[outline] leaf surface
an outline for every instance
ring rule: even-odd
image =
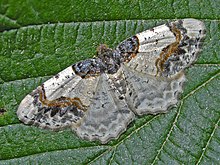
[[[215,1],[188,1],[126,1],[112,1],[108,2],[100,1],[94,1],[90,3],[86,1],[71,1],[67,2],[55,1],[45,1],[45,3],[36,1],[9,1],[2,0],[0,4],[0,57],[0,108],[7,111],[0,115],[0,164],[48,164],[91,164],[205,164],[209,163],[218,164],[220,157],[220,103],[220,27],[219,16],[220,4]],[[96,47],[103,42],[113,49],[123,40],[137,33],[163,23],[170,19],[191,17],[203,20],[206,26],[206,37],[203,44],[203,49],[197,62],[186,71],[187,80],[179,103],[176,108],[172,108],[168,113],[154,116],[150,115],[139,117],[129,125],[127,131],[116,140],[112,140],[107,145],[102,145],[98,142],[90,142],[79,138],[69,130],[54,132],[25,125],[19,121],[16,115],[17,107],[23,98],[40,84],[55,74],[77,61],[92,57],[96,52]]]

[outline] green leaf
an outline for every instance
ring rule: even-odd
[[[126,1],[122,0],[106,2],[97,0],[92,2],[86,1],[40,1],[13,1],[1,0],[0,5],[0,49],[0,109],[4,110],[0,115],[0,164],[218,164],[220,157],[220,93],[220,24],[219,20],[220,14],[220,1],[138,1],[134,0]],[[116,140],[112,140],[107,145],[102,145],[98,142],[90,142],[79,138],[70,130],[55,132],[25,125],[19,121],[16,115],[16,110],[23,97],[29,93],[44,81],[73,63],[93,56],[99,44],[104,43],[113,48],[123,40],[137,33],[165,22],[169,19],[191,17],[200,19],[204,21],[207,29],[207,34],[203,44],[203,49],[197,62],[186,71],[187,81],[180,101],[176,108],[172,108],[167,114],[141,116],[129,125],[127,131]]]

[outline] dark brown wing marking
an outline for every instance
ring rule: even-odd
[[[174,34],[176,38],[176,41],[173,43],[172,43],[165,48],[164,48],[160,54],[160,57],[156,60],[155,64],[157,69],[157,73],[156,76],[157,76],[159,72],[163,72],[164,71],[164,67],[163,66],[166,61],[172,54],[177,52],[178,51],[178,47],[180,43],[182,36],[181,38],[181,33],[179,29],[178,30],[174,24],[172,28],[171,29],[171,30]]]
[[[77,108],[81,110],[86,111],[86,106],[84,105],[83,104],[79,98],[77,97],[72,98],[66,97],[61,96],[60,98],[53,100],[48,100],[46,96],[45,90],[43,85],[42,85],[40,90],[39,88],[39,99],[42,104],[47,106],[50,107],[57,107],[62,108],[67,107],[73,105],[77,107]]]

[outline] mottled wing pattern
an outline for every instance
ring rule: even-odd
[[[135,115],[129,108],[124,98],[122,98],[113,83],[115,76],[111,75],[110,79],[106,73],[96,77],[91,77],[84,79],[74,73],[72,67],[67,68],[52,78],[45,82],[30,94],[25,97],[21,103],[17,112],[18,118],[25,123],[54,130],[60,130],[64,128],[70,127],[82,138],[90,140],[99,140],[103,143],[107,142],[111,139],[117,137],[126,130],[128,124],[133,120]]]
[[[160,57],[160,54],[164,48],[173,43],[176,41],[175,35],[171,32],[169,27],[166,25],[161,25],[159,26],[154,28],[150,30],[147,30],[137,34],[136,37],[138,38],[139,44],[138,51],[135,57],[130,60],[126,65],[132,69],[141,72],[154,76],[157,74],[157,69],[155,64],[157,59]],[[124,43],[122,42],[118,47],[122,44]]]
[[[180,72],[189,66],[196,60],[198,52],[200,51],[200,46],[203,39],[205,35],[205,28],[204,23],[198,20],[192,19],[183,19],[185,20],[180,20],[156,27],[150,30],[147,30],[136,35],[139,41],[139,46],[137,54],[135,58],[134,58],[126,65],[135,70],[141,72],[155,76],[155,75],[169,78],[174,77]]]
[[[167,80],[167,79],[150,75],[140,72],[133,70],[127,66],[123,66],[123,71],[125,79],[127,86],[125,94],[125,97],[129,105],[134,112],[139,115],[147,114],[151,114],[164,113],[168,111],[169,107],[176,105],[177,101],[178,101],[179,93],[182,92],[182,87],[184,80],[185,82],[185,78],[184,74],[180,74],[178,78],[174,80],[172,79]]]
[[[75,131],[79,137],[93,141],[98,140],[102,143],[107,143],[110,139],[117,138],[120,134],[126,130],[128,124],[135,118],[135,114],[139,115],[163,113],[167,111],[170,106],[175,106],[178,100],[178,96],[182,91],[183,84],[185,81],[184,69],[191,65],[196,60],[201,41],[204,37],[205,31],[204,25],[201,21],[193,19],[185,19],[165,24],[142,32],[121,42],[114,51],[103,44],[98,48],[97,57],[81,61],[69,67],[44,83],[24,98],[19,107],[17,113],[19,119],[27,124],[32,124],[44,128],[48,128],[54,130],[59,130],[68,127]]]
[[[92,97],[93,93],[95,89],[94,88],[97,84],[97,79],[92,77],[89,79],[83,79],[74,73],[72,67],[70,66],[55,76],[44,83],[31,93],[25,97],[18,108],[17,112],[18,118],[22,121],[27,124],[32,124],[43,128],[47,128],[55,130],[59,130],[65,127],[70,127],[73,125],[77,125],[80,121],[85,115],[86,111],[86,107],[90,104],[89,98]]]
[[[166,112],[170,106],[175,106],[178,100],[179,95],[182,91],[183,84],[185,81],[185,76],[183,70],[195,61],[201,41],[204,36],[204,25],[201,21],[193,19],[185,19],[159,26],[149,30],[147,30],[136,35],[139,41],[139,45],[137,53],[135,57],[131,59],[128,63],[124,63],[123,67],[123,72],[126,83],[126,88],[125,97],[129,105],[134,112],[139,115],[146,114],[154,114]],[[124,46],[128,39],[118,45],[118,49]]]
[[[78,136],[90,140],[99,140],[103,143],[107,142],[113,138],[117,138],[120,134],[126,130],[127,126],[134,118],[134,114],[129,108],[126,102],[124,97],[122,97],[117,88],[115,88],[113,81],[116,81],[114,76],[110,77],[105,74],[100,75],[98,84],[96,88],[96,91],[93,98],[92,98],[90,106],[88,107],[86,116],[79,126],[73,128],[76,132]]]

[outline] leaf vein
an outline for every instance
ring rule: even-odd
[[[181,101],[181,102],[176,115],[173,123],[172,126],[169,131],[165,140],[160,148],[157,153],[157,154],[154,158],[152,163],[150,164],[155,164],[157,159],[158,159],[158,158],[166,143],[168,141],[171,134],[174,128],[174,126],[175,126],[180,114],[181,108],[182,110],[183,101]]]
[[[5,20],[10,22],[14,24],[14,25],[21,26],[18,22],[17,24],[17,20],[14,20],[9,17],[5,15],[0,14],[0,18],[6,19]]]
[[[94,162],[105,154],[111,151],[112,149],[112,147],[108,147],[110,148],[106,150],[96,157],[93,158],[95,159],[91,159],[88,163],[87,161],[87,164],[90,164]]]
[[[210,136],[204,148],[203,149],[203,150],[197,162],[196,161],[196,165],[200,164],[202,159],[205,155],[204,155],[209,145],[212,138],[213,138],[214,134],[216,131],[218,127],[219,121],[220,123],[220,118],[219,118],[214,127],[211,134],[210,135]]]
[[[189,97],[202,88],[217,77],[218,76],[220,75],[220,71],[217,72],[217,73],[206,81],[204,82],[194,89],[189,93],[185,96],[184,96],[182,100],[184,100]]]
[[[85,149],[89,149],[97,146],[87,146],[85,147],[80,147],[72,148],[58,149],[47,151],[40,152],[36,153],[29,154],[24,156],[17,156],[16,158],[16,156],[11,159],[10,158],[8,159],[1,159],[1,161],[6,160],[12,160],[22,158],[31,156],[36,155],[41,155],[45,153],[54,153],[52,152],[56,153],[55,152],[65,151],[72,150]],[[107,148],[106,150],[108,150]]]
[[[117,149],[114,149],[109,161],[108,165],[109,163],[109,165],[113,163],[112,162],[115,156],[115,150]]]

